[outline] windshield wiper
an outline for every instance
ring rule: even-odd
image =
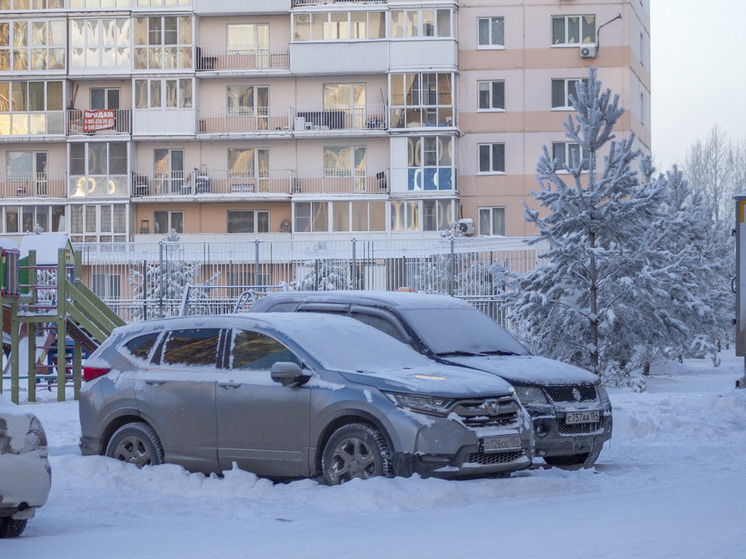
[[[516,355],[516,353],[511,351],[499,350],[492,350],[488,351],[484,351],[479,353],[478,355]]]
[[[451,351],[453,352],[448,352],[436,353],[435,355],[439,357],[458,356],[478,356],[481,354],[477,353],[464,351]]]

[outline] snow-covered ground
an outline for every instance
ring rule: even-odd
[[[49,438],[53,483],[49,501],[30,522],[21,539],[0,541],[1,558],[104,558],[159,557],[169,558],[314,557],[531,557],[546,553],[558,557],[746,557],[746,390],[735,390],[735,380],[743,376],[743,359],[730,356],[716,369],[708,359],[656,370],[645,393],[610,389],[614,412],[614,434],[594,469],[569,471],[539,466],[506,479],[447,481],[432,479],[377,479],[329,488],[311,480],[275,485],[242,471],[228,471],[223,479],[190,473],[170,464],[141,470],[103,457],[82,457],[77,446],[79,429],[76,402],[52,403],[53,393],[42,393],[50,402],[27,404],[42,420]]]

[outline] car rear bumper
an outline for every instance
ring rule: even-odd
[[[9,454],[2,455],[2,471],[0,475],[0,516],[12,516],[18,519],[29,518],[33,515],[34,509],[44,505],[47,500],[51,485],[51,470],[47,458],[36,452],[31,452],[19,455]]]

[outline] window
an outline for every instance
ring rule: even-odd
[[[366,173],[366,149],[364,146],[342,147],[335,147],[325,146],[323,158],[324,164],[324,177],[351,177],[358,178],[364,181]]]
[[[418,200],[391,200],[390,205],[390,223],[392,232],[421,231],[420,222],[420,209]]]
[[[193,67],[192,46],[192,18],[188,16],[167,16],[163,17],[135,17],[134,45],[134,66],[135,70],[160,69],[188,69]]]
[[[227,24],[226,32],[227,42],[227,51],[228,55],[251,55],[255,56],[255,68],[269,68],[269,24],[263,23],[259,24],[249,23],[236,24]]]
[[[477,49],[492,48],[503,48],[505,44],[504,35],[504,17],[492,17],[490,18],[478,18],[477,21],[478,30],[477,31],[478,40]]]
[[[135,80],[135,109],[162,108],[191,108],[193,99],[192,82],[191,78],[180,78],[178,79],[141,79]]]
[[[127,144],[123,142],[86,142],[69,144],[69,165],[70,197],[128,197],[128,181]]]
[[[455,174],[454,163],[454,136],[425,136],[419,137],[413,136],[407,138],[408,148],[408,190],[454,190],[453,178]]]
[[[394,39],[400,38],[429,37],[451,37],[451,11],[447,9],[408,9],[406,10],[391,10],[390,14],[391,28],[390,37]]]
[[[293,14],[293,41],[349,40],[382,39],[386,37],[385,24],[386,20],[384,12],[376,11],[335,12],[309,13],[299,13]]]
[[[294,231],[299,233],[304,232],[324,232],[329,230],[328,213],[328,202],[303,202],[294,204],[294,212],[295,226]]]
[[[93,110],[105,109],[118,110],[120,107],[119,103],[120,99],[120,90],[117,88],[91,88],[90,93],[90,108]]]
[[[10,71],[65,70],[66,25],[63,19],[48,21],[0,20],[0,71]]]
[[[191,190],[185,187],[184,176],[184,149],[154,149],[154,164],[155,194],[180,194],[184,190]]]
[[[374,231],[385,231],[385,202],[381,201],[335,201],[333,204],[333,231],[353,231],[357,232]]]
[[[227,233],[265,233],[269,232],[269,211],[239,210],[227,210]]]
[[[130,18],[113,18],[91,19],[71,18],[70,23],[70,66],[77,69],[88,68],[113,67],[123,67],[127,68],[131,67]],[[90,9],[91,5],[87,4],[85,8]]]
[[[453,75],[449,73],[409,73],[390,75],[391,91],[391,127],[396,128],[453,126],[454,104],[454,96],[452,92]]]
[[[449,199],[441,200],[435,200],[427,199],[422,202],[423,220],[422,218],[423,231],[440,231],[450,229],[450,224],[453,220],[453,214],[455,207],[454,201]]]
[[[154,234],[167,234],[174,230],[177,233],[184,233],[184,211],[154,211]]]
[[[119,299],[121,296],[121,274],[93,273],[91,287],[92,291],[98,296],[103,299]]]
[[[351,120],[350,125],[354,128],[363,128],[366,123],[366,88],[364,83],[358,83],[354,84],[324,84],[323,91],[324,111],[334,111],[334,118],[340,121],[341,127],[345,127],[344,123],[345,115],[349,115]]]
[[[36,10],[59,9],[64,8],[64,0],[36,0],[30,5],[29,0],[3,0],[0,3],[0,10]],[[74,2],[80,2],[83,0],[71,0]],[[130,6],[128,2],[126,6]],[[117,0],[121,2],[123,0]]]
[[[64,232],[64,223],[65,207],[53,205],[41,205],[37,206],[31,205],[24,205],[20,206],[5,206],[2,218],[4,229],[0,226],[1,231],[7,233],[19,233],[32,232],[38,227],[44,232]]]
[[[645,43],[644,42],[644,36],[643,32],[640,32],[639,51],[639,55],[640,63],[645,66],[645,60],[644,56],[645,52],[644,47]]]
[[[6,195],[31,196],[47,196],[49,192],[48,185],[47,164],[48,156],[47,152],[21,151],[7,151],[6,156]]]
[[[483,111],[505,110],[505,85],[503,80],[498,81],[480,81],[477,83],[478,87],[478,110]]]
[[[160,332],[154,332],[133,338],[125,344],[125,347],[132,356],[147,360],[154,345],[159,336]]]
[[[269,127],[269,108],[268,103],[269,87],[265,86],[244,86],[227,86],[227,98],[226,103],[228,117],[243,116],[255,117],[254,128],[258,130],[267,130]]]
[[[301,361],[296,357],[294,353],[281,343],[274,339],[262,333],[249,331],[235,331],[230,358],[230,368],[235,369],[260,371],[267,371],[271,369],[272,365],[278,362],[290,362],[302,365]]]
[[[586,44],[592,44],[596,42],[596,38],[595,15],[574,15],[572,16],[552,16],[552,45],[559,46]]]
[[[70,242],[125,242],[127,238],[127,204],[74,204],[69,207],[70,223]]]
[[[492,143],[490,144],[478,144],[479,170],[479,174],[484,174],[505,173],[505,143]]]
[[[570,95],[576,96],[576,89],[580,83],[583,85],[587,84],[587,79],[552,79],[551,85],[552,91],[552,109],[572,109],[572,104],[570,100]]]
[[[569,142],[557,142],[552,144],[552,152],[554,160],[558,163],[560,170],[566,166],[570,168],[577,166],[580,161],[584,170],[588,170],[589,153],[585,150],[581,150],[580,144]]]
[[[212,328],[190,329],[172,331],[167,336],[163,352],[162,363],[199,366],[217,366],[217,348],[221,330]]]
[[[487,236],[496,235],[505,236],[505,208],[501,207],[490,207],[488,208],[478,208],[479,222],[479,229],[478,234],[481,236]]]
[[[644,92],[640,92],[640,120],[641,124],[645,124],[646,111],[646,107],[645,98]]]
[[[263,148],[228,148],[228,175],[231,191],[238,192],[269,192],[269,149]]]
[[[64,134],[63,88],[61,81],[10,81],[0,82],[0,136],[17,135],[31,135]]]

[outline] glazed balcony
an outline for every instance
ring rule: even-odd
[[[18,198],[23,199],[30,198],[49,197],[66,198],[66,177],[65,173],[50,174],[51,173],[17,173],[0,176],[0,198]]]
[[[195,62],[197,72],[242,73],[250,73],[289,72],[290,66],[289,48],[287,44],[273,45],[266,47],[257,47],[253,45],[239,46],[233,46],[229,49],[224,45],[211,45],[203,44],[196,48]]]
[[[201,170],[194,169],[190,171],[173,171],[166,173],[145,174],[133,173],[132,180],[132,195],[137,198],[168,197],[202,197],[231,195],[237,197],[262,197],[275,196],[286,197],[290,194],[294,180],[294,173],[289,170],[254,171],[244,172],[221,170]]]
[[[388,194],[389,190],[388,177],[389,169],[367,170],[322,169],[315,170],[300,170],[293,184],[293,194],[356,194],[360,195],[381,194]]]
[[[105,110],[68,109],[66,112],[66,128],[68,136],[77,135],[94,136],[127,135],[131,134],[132,128],[131,109]]]

